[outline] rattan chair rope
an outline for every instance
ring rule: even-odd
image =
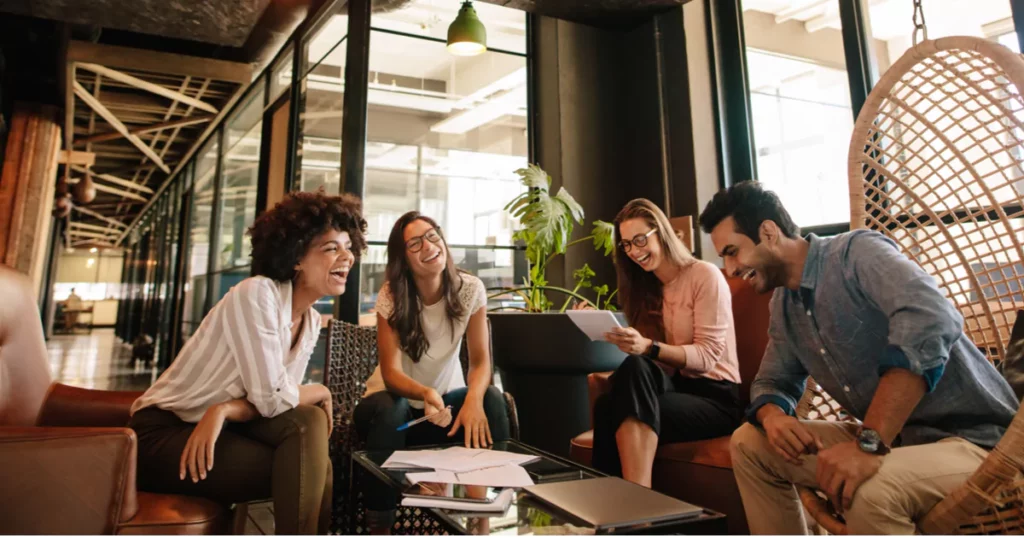
[[[963,315],[967,335],[997,363],[1003,358],[1017,310],[1024,307],[1024,243],[1019,234],[1024,228],[1024,101],[1018,89],[1024,87],[1024,58],[997,43],[974,37],[950,37],[925,41],[912,48],[885,73],[869,95],[857,119],[851,141],[848,166],[852,228],[874,229],[893,239],[906,255],[926,269]],[[1000,442],[968,481],[941,501],[919,523],[919,529],[930,534],[1021,534],[1024,530],[1024,419],[1019,413]],[[823,529],[834,534],[846,534],[846,524],[818,492],[800,487],[800,496],[807,510]],[[816,383],[810,382],[799,408],[803,417],[842,420],[844,415]]]

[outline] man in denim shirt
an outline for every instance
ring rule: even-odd
[[[1000,439],[1019,406],[1011,388],[962,331],[962,317],[938,289],[933,278],[901,253],[893,241],[873,231],[859,230],[830,238],[802,237],[776,195],[747,180],[717,194],[700,216],[701,227],[710,235],[730,275],[743,277],[760,293],[773,292],[768,346],[752,389],[748,422],[734,433],[731,443],[733,467],[751,530],[757,534],[806,534],[807,524],[794,484],[818,488],[828,494],[854,534],[912,534],[917,521],[947,493],[966,480]],[[810,375],[852,415],[863,422],[863,426],[817,421],[800,421],[792,416]]]

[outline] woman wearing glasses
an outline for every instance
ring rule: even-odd
[[[487,446],[510,437],[503,396],[491,384],[492,375],[487,322],[485,288],[480,279],[455,267],[440,228],[434,220],[412,210],[399,218],[388,237],[386,282],[380,291],[376,303],[379,365],[367,382],[367,389],[355,413],[357,431],[369,449],[399,449],[406,446],[445,443],[461,431],[465,446],[474,448]],[[369,508],[383,518],[393,509],[395,499],[388,495],[371,495],[368,501]],[[462,340],[466,334],[469,348],[469,379],[464,378],[459,358]],[[427,423],[399,430],[404,423],[427,416]],[[383,526],[388,522],[372,522]]]
[[[740,381],[729,287],[721,271],[712,264],[695,259],[671,227],[665,214],[649,200],[637,199],[628,203],[615,218],[615,238],[618,244],[615,254],[620,303],[631,326],[608,333],[604,337],[629,355],[612,376],[612,390],[595,402],[594,465],[599,469],[651,488],[652,467],[658,444],[706,439],[730,434],[739,425],[742,415],[739,385]]]

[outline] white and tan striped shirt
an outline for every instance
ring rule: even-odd
[[[252,277],[241,282],[230,290],[209,313],[170,366],[144,394],[134,402],[130,412],[152,406],[171,411],[185,422],[197,423],[210,406],[244,397],[253,404],[263,417],[272,417],[295,407],[299,401],[298,388],[319,335],[320,315],[312,308],[302,317],[303,328],[298,343],[291,349],[291,316],[292,286],[290,282],[277,282],[265,277]]]

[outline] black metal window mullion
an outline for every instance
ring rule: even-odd
[[[369,67],[369,50],[371,15],[371,0],[353,0],[348,3],[348,41],[345,71],[345,92],[343,100],[342,141],[342,160],[341,164],[342,180],[341,191],[362,197],[364,193],[365,154],[367,130]],[[350,271],[349,280],[356,288],[335,299],[334,318],[353,323],[358,323],[360,308],[360,264],[356,263]]]
[[[204,317],[213,306],[216,299],[213,283],[213,273],[215,272],[220,240],[221,214],[222,179],[224,160],[225,130],[223,126],[217,132],[215,173],[212,179],[214,187],[214,194],[211,209],[209,251],[207,265],[205,298],[203,312]]]
[[[741,0],[708,0],[706,24],[709,38],[711,74],[715,87],[713,98],[719,154],[719,184],[724,188],[741,181],[756,178],[756,160],[747,69],[742,4]]]

